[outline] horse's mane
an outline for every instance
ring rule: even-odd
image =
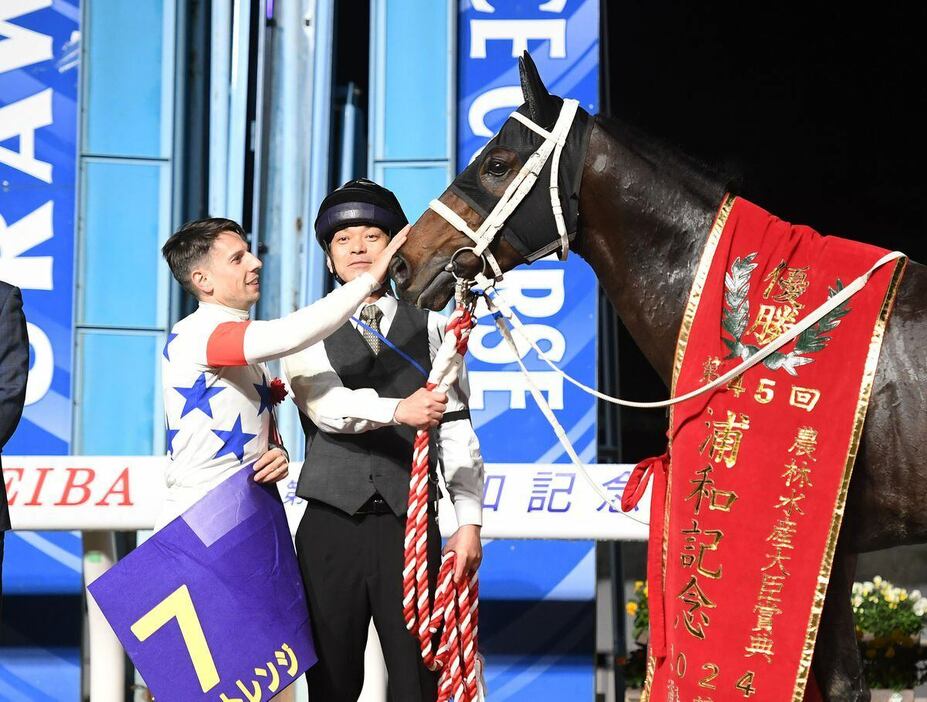
[[[627,121],[603,114],[599,114],[594,117],[598,125],[610,136],[625,147],[650,163],[659,164],[661,170],[677,174],[687,183],[700,183],[707,194],[719,202],[727,192],[737,193],[741,188],[741,176],[719,166],[702,161],[687,154],[680,148]]]

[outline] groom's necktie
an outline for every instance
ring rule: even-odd
[[[382,310],[375,304],[368,304],[361,311],[360,319],[372,329],[378,333],[380,332],[380,320],[383,314]],[[378,355],[380,351],[382,342],[378,336],[362,326],[361,328],[363,337],[370,347],[374,355]]]

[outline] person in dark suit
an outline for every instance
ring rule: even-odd
[[[23,411],[26,395],[26,385],[29,368],[29,346],[21,293],[18,288],[0,280],[0,454],[17,427]],[[2,564],[5,531],[11,529],[7,500],[4,481],[0,486],[0,594],[2,594]]]

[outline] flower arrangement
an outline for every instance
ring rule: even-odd
[[[646,643],[644,635],[648,633],[649,624],[648,589],[646,581],[635,581],[633,598],[626,605],[626,611],[628,615],[633,617],[632,631],[634,639],[640,643]]]
[[[647,648],[646,646],[649,627],[648,591],[646,581],[635,581],[634,596],[626,604],[626,613],[633,618],[632,627],[632,633],[635,640],[640,646],[618,660],[624,674],[626,686],[630,688],[642,688],[646,675]]]
[[[877,575],[872,581],[852,584],[851,600],[866,679],[869,687],[897,690],[910,689],[927,680],[927,649],[919,643],[921,633],[927,623],[927,600],[917,589],[910,592],[895,586]]]

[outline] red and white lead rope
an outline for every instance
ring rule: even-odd
[[[477,702],[479,693],[477,655],[478,585],[476,574],[466,575],[458,585],[452,581],[457,554],[449,551],[442,560],[432,609],[429,590],[428,558],[429,445],[431,432],[419,429],[415,437],[404,546],[405,556],[403,575],[403,608],[407,628],[418,638],[424,663],[431,670],[440,670],[438,702]],[[470,331],[475,322],[471,305],[465,304],[459,294],[457,305],[446,326],[444,340],[434,359],[426,388],[444,392],[457,378],[467,347]],[[433,637],[440,632],[437,650],[433,650]]]

